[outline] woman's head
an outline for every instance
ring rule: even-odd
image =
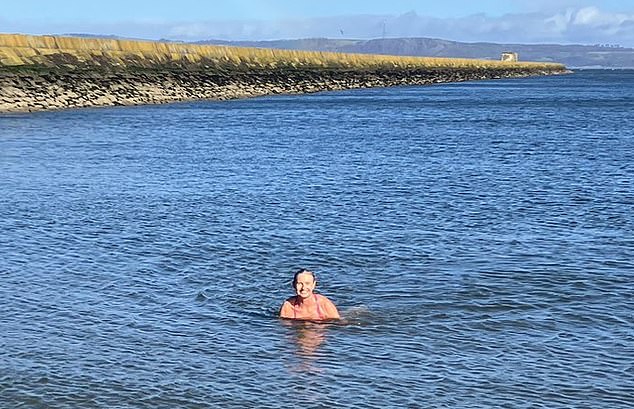
[[[315,275],[312,271],[305,269],[301,269],[295,272],[293,280],[293,287],[296,291],[297,295],[303,298],[308,298],[312,295],[316,285],[316,279]]]

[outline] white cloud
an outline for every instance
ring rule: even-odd
[[[212,39],[241,40],[261,40],[315,37],[344,38],[379,38],[385,35],[389,37],[429,37],[471,42],[481,41],[507,43],[580,43],[584,44],[606,43],[634,47],[634,14],[611,12],[595,7],[567,7],[554,12],[541,12],[510,14],[501,17],[479,14],[457,18],[440,18],[421,15],[411,12],[400,15],[360,15],[274,21],[197,21],[187,22],[143,21],[91,24],[86,22],[50,25],[46,28],[32,23],[0,22],[5,32],[22,32],[38,34],[49,33],[61,34],[75,32],[116,35],[152,39],[162,38],[186,41]],[[555,4],[565,4],[560,0],[550,0]]]
[[[167,36],[182,40],[217,39],[233,39],[252,40],[313,37],[379,38],[385,35],[389,37],[430,37],[472,42],[480,41],[514,43],[543,43],[547,42],[568,43],[608,43],[634,47],[634,14],[614,13],[603,11],[596,7],[570,8],[554,13],[533,13],[511,14],[500,17],[491,17],[484,14],[479,14],[458,18],[438,18],[418,15],[412,12],[396,16],[363,15],[291,20],[271,22],[261,21],[244,21],[183,24],[169,28]]]
[[[634,14],[616,13],[603,12],[596,7],[585,7],[578,9],[569,9],[563,12],[557,13],[549,18],[545,19],[544,34],[554,36],[558,38],[562,41],[571,42],[583,42],[620,43],[627,46],[634,46]]]
[[[573,10],[569,9],[563,13],[559,13],[545,19],[544,22],[545,23],[544,28],[545,31],[549,31],[557,33],[564,33],[574,17]]]
[[[209,28],[206,24],[202,23],[188,23],[184,24],[181,24],[171,27],[166,35],[167,37],[186,38],[197,38],[205,35],[209,32]]]
[[[603,17],[598,9],[594,7],[587,7],[583,8],[576,12],[573,23],[581,25],[591,25],[589,26],[595,25],[601,20],[605,20],[605,17]]]

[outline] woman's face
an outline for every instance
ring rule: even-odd
[[[316,284],[313,276],[309,273],[302,273],[297,276],[295,287],[297,295],[303,298],[309,298],[313,293]]]

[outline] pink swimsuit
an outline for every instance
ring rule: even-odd
[[[318,299],[317,294],[313,294],[316,305],[318,315],[320,320],[324,319],[324,317],[321,311]],[[293,306],[293,309],[294,319],[297,319],[297,312],[295,307],[299,305],[297,302],[298,298],[297,296],[295,300],[296,301]]]

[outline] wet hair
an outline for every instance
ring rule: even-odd
[[[295,288],[297,283],[297,279],[300,274],[310,274],[313,278],[313,279],[316,283],[316,277],[315,273],[307,269],[302,268],[302,269],[297,270],[294,274],[292,284],[293,288]]]

